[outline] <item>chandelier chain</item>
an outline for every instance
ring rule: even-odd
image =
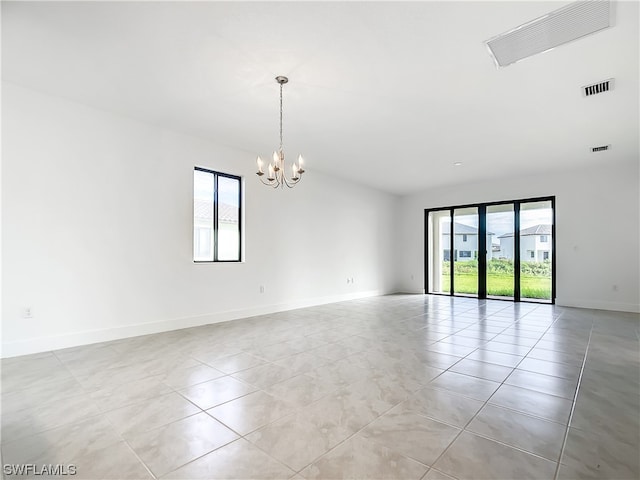
[[[280,83],[280,155],[283,151],[283,85],[284,84]]]

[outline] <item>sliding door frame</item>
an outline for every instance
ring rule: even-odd
[[[486,233],[487,207],[498,205],[513,205],[514,219],[514,292],[513,299],[507,298],[490,298],[504,301],[555,304],[556,291],[556,213],[555,196],[549,196],[514,200],[479,203],[424,209],[424,290],[425,294],[469,297],[465,295],[456,295],[454,287],[454,264],[453,260],[455,240],[454,235],[454,213],[456,209],[471,208],[478,208],[478,299],[487,299],[487,287],[486,283],[487,265],[486,258],[487,254]],[[521,262],[520,253],[520,208],[521,204],[537,202],[546,201],[551,202],[552,217],[551,254],[551,298],[550,302],[533,299],[521,300],[520,275]],[[443,212],[448,210],[450,221],[449,244],[450,258],[450,279],[449,292],[429,293],[429,254],[429,214],[433,212]]]

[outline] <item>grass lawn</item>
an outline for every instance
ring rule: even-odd
[[[521,297],[524,298],[551,300],[551,278],[543,276],[523,276],[521,278]],[[489,274],[487,280],[487,294],[494,296],[513,296],[513,276],[509,274]],[[455,277],[455,293],[477,294],[477,289],[478,279],[477,274],[473,273],[463,274],[458,272]],[[442,285],[450,285],[450,275],[442,275]]]

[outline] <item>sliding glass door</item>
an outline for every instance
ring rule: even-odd
[[[478,207],[470,207],[468,208],[459,208],[453,210],[454,222],[453,231],[454,235],[453,246],[454,251],[453,258],[454,265],[453,270],[454,279],[453,284],[453,290],[455,294],[467,296],[478,296],[478,262],[479,252]]]
[[[554,303],[555,295],[554,281],[555,277],[554,197],[519,200],[425,210],[425,273],[426,285],[425,292],[429,293],[503,299]]]
[[[520,208],[519,248],[520,254],[520,298],[544,301],[551,301],[552,297],[553,233],[553,212],[551,200],[521,203]]]
[[[428,277],[427,281],[431,289],[430,293],[450,293],[451,271],[451,248],[450,244],[451,226],[451,212],[448,210],[434,211],[429,212],[427,219],[427,231],[428,247],[429,253],[426,257],[428,261],[427,273]]]
[[[513,299],[515,288],[515,260],[512,249],[508,245],[515,229],[514,203],[491,205],[486,206],[486,224],[487,236],[491,240],[487,242],[486,257],[486,286],[488,298],[496,298]]]

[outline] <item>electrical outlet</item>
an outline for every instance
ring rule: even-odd
[[[30,307],[24,307],[22,310],[22,318],[29,319],[29,318],[33,318],[33,309]]]
[[[262,295],[265,291],[265,289],[264,285],[260,285],[259,290]]]

